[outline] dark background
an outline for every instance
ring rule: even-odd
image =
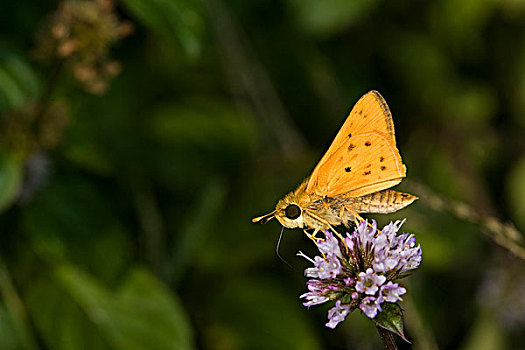
[[[408,218],[403,230],[414,233],[423,250],[423,265],[404,281],[408,292],[404,299],[406,333],[414,349],[524,349],[525,291],[523,232],[525,225],[525,1],[456,0],[416,1],[356,0],[223,1],[219,0],[123,0],[107,8],[107,1],[69,4],[76,15],[67,15],[57,1],[9,0],[0,3],[0,349],[382,349],[374,324],[357,310],[333,331],[325,327],[328,305],[305,308],[297,297],[307,290],[302,271],[309,263],[295,255],[299,249],[313,255],[314,247],[300,230],[285,231],[279,252],[295,269],[290,269],[274,254],[280,227],[275,220],[264,226],[251,224],[251,218],[272,211],[277,200],[308,176],[359,97],[371,89],[379,90],[392,109],[398,145],[408,170],[406,180],[397,188],[420,196],[420,201],[390,216],[368,215],[383,224],[390,220]],[[81,27],[73,54],[57,54],[57,23]],[[132,22],[134,30],[127,36],[120,32]],[[107,73],[116,60],[121,72]]]

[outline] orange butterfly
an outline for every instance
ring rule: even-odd
[[[418,198],[410,194],[387,189],[400,183],[406,175],[406,168],[397,149],[391,113],[383,97],[376,91],[370,91],[356,103],[328,150],[317,165],[310,176],[301,183],[296,190],[288,194],[278,202],[274,211],[266,215],[255,218],[251,221],[265,223],[275,217],[285,228],[302,228],[308,237],[315,241],[317,232],[330,229],[337,234],[333,227],[342,224],[348,227],[350,223],[362,220],[359,213],[391,213],[407,206]],[[307,229],[314,229],[313,233],[308,233]]]

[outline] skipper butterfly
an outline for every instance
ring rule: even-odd
[[[376,91],[370,91],[357,102],[327,151],[314,169],[311,175],[300,184],[295,191],[291,192],[278,202],[273,212],[253,219],[253,222],[265,223],[275,217],[285,228],[302,228],[307,236],[316,242],[316,232],[330,230],[337,234],[334,227],[342,224],[347,227],[362,220],[360,213],[392,213],[409,205],[418,198],[413,195],[388,189],[400,183],[406,175],[406,169],[396,145],[392,116],[384,98]],[[307,230],[314,230],[310,234]]]

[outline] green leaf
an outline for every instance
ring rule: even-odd
[[[164,144],[180,146],[185,145],[202,149],[208,148],[212,149],[221,145],[220,153],[224,153],[225,146],[229,149],[248,148],[252,146],[255,135],[254,126],[247,121],[248,116],[240,112],[238,108],[229,101],[201,97],[189,99],[181,103],[168,105],[158,109],[152,117],[152,130],[155,137]]]
[[[449,112],[442,117],[445,122],[448,118],[452,122],[461,122],[474,127],[478,127],[489,122],[495,115],[497,99],[495,93],[491,87],[481,83],[465,81],[456,83],[459,87],[452,88],[447,99],[442,102],[448,105],[446,107]]]
[[[35,99],[39,91],[39,82],[36,75],[28,63],[16,55],[5,49],[0,48],[0,110],[8,108],[18,107],[31,99]]]
[[[156,334],[161,342],[163,340],[167,347],[160,347],[157,349],[170,349],[174,348],[181,349],[193,349],[193,331],[185,311],[181,300],[172,292],[151,274],[145,270],[141,269],[135,269],[130,275],[127,281],[120,292],[119,301],[128,307],[146,323],[141,328],[145,337],[151,337]],[[151,348],[147,342],[146,347]]]
[[[7,309],[0,303],[0,349],[7,350],[23,349],[22,344],[16,331],[16,328]]]
[[[8,73],[5,68],[0,65],[0,110],[11,108],[15,106],[21,105],[25,100],[23,92],[16,82],[15,78]]]
[[[122,274],[128,266],[131,253],[131,243],[126,228],[112,212],[105,192],[84,176],[57,176],[25,206],[21,216],[23,229],[32,242],[32,248],[52,260],[59,260],[67,257],[71,262],[85,267],[87,271],[94,274],[104,281],[111,281]]]
[[[155,140],[158,148],[145,162],[151,162],[150,169],[154,169],[159,179],[168,186],[180,186],[184,187],[190,184],[199,185],[209,180],[210,174],[225,173],[234,174],[238,172],[253,153],[257,133],[255,127],[250,121],[249,115],[243,113],[231,102],[213,98],[200,97],[189,99],[177,104],[170,104],[155,110],[149,118],[151,126],[150,137]]]
[[[201,246],[201,242],[206,240],[205,233],[209,231],[223,208],[226,195],[226,187],[224,183],[221,179],[214,177],[204,187],[199,199],[190,213],[186,225],[181,228],[174,246],[172,257],[172,261],[168,273],[169,278],[175,282],[179,280],[182,274],[187,268],[191,258],[197,247]]]
[[[47,349],[65,350],[88,349],[110,350],[109,345],[95,324],[88,319],[85,312],[72,297],[56,280],[43,274],[38,278],[33,280],[30,286],[25,289],[25,302],[33,324],[41,340]]]
[[[318,36],[328,36],[336,34],[344,30],[364,17],[376,6],[377,0],[355,0],[351,1],[343,0],[326,0],[322,1],[310,0],[289,0],[290,10],[301,28],[306,32]]]
[[[22,161],[11,155],[0,151],[0,212],[1,212],[11,205],[16,199],[22,185],[23,179],[23,166]]]
[[[375,323],[381,327],[397,335],[407,342],[410,343],[406,338],[404,334],[403,317],[402,308],[396,303],[392,303],[386,302],[382,304],[382,312],[378,313],[374,320]]]
[[[483,29],[491,19],[495,11],[498,11],[499,3],[492,0],[443,0],[434,10],[434,14],[430,19],[434,31],[447,38],[446,43],[456,49],[469,50],[481,46]]]
[[[113,293],[94,279],[81,271],[70,266],[64,265],[57,270],[57,278],[66,290],[78,304],[103,336],[114,349],[124,349],[129,350],[138,349],[194,349],[193,338],[190,325],[180,303],[168,289],[147,272],[143,270],[136,270],[131,273],[120,292]]]
[[[34,350],[38,348],[30,326],[27,320],[27,316],[25,308],[13,284],[11,275],[2,259],[0,259],[0,288],[3,304],[0,304],[0,349],[18,349],[23,348],[27,350]]]
[[[242,277],[242,279],[234,279],[221,283],[221,287],[206,295],[209,308],[208,322],[213,323],[208,328],[205,337],[205,347],[209,349],[223,349],[236,348],[240,349],[307,350],[315,350],[321,348],[320,340],[308,318],[310,311],[302,306],[294,291],[285,289],[273,281],[269,280]]]
[[[78,166],[100,175],[108,175],[115,171],[115,165],[112,161],[111,156],[105,151],[101,145],[88,140],[88,141],[81,139],[74,139],[63,148],[65,148],[64,153],[67,158]]]
[[[156,32],[177,41],[185,52],[190,57],[195,57],[200,54],[202,47],[202,38],[204,30],[204,22],[198,6],[199,2],[188,0],[123,0],[126,6],[138,20],[142,22]]]

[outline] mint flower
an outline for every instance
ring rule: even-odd
[[[382,301],[380,298],[370,297],[370,296],[364,298],[359,306],[359,307],[369,318],[373,318],[377,316],[378,311],[382,311],[380,305]]]
[[[398,283],[394,283],[390,281],[385,285],[381,287],[381,293],[380,293],[383,299],[388,302],[394,303],[401,299],[400,296],[406,293],[406,289],[402,287],[400,287]]]
[[[346,304],[341,304],[340,300],[339,299],[336,303],[335,307],[329,310],[329,315],[328,313],[329,322],[325,324],[327,327],[332,328],[332,329],[336,327],[338,323],[344,320],[348,314],[352,311],[350,305]]]
[[[318,242],[317,246],[322,256],[315,256],[313,260],[300,252],[299,255],[304,257],[313,263],[314,267],[310,267],[305,270],[305,276],[311,279],[307,281],[308,292],[299,297],[306,300],[302,304],[308,307],[335,300],[335,306],[329,310],[327,327],[334,328],[345,319],[348,314],[356,309],[360,309],[365,315],[387,329],[388,325],[382,323],[382,319],[386,317],[401,317],[401,309],[397,304],[407,290],[395,281],[406,276],[408,271],[416,269],[421,262],[422,252],[413,235],[408,233],[398,233],[405,220],[390,223],[381,230],[377,230],[377,225],[375,221],[370,224],[366,221],[360,223],[352,233],[347,233],[344,240],[340,240],[329,231],[325,232],[325,240]],[[402,336],[402,328],[392,330]],[[378,315],[384,312],[386,316],[381,319]]]
[[[323,279],[334,278],[341,273],[341,265],[339,260],[334,256],[328,256],[324,258],[317,256],[315,257],[314,266],[316,267],[306,269],[305,272],[306,277],[317,278]]]
[[[372,268],[368,268],[365,273],[363,272],[359,273],[358,281],[355,286],[355,289],[360,292],[370,295],[374,295],[378,290],[380,285],[381,285],[386,281],[386,277],[382,275],[377,275]]]

